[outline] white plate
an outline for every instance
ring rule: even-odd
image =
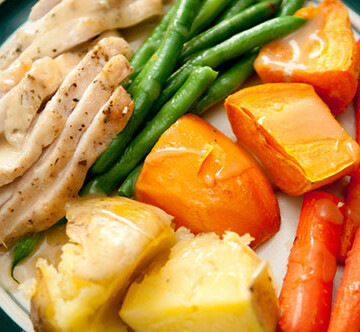
[[[281,215],[281,228],[279,232],[259,248],[256,251],[262,259],[269,261],[273,271],[278,290],[280,291],[283,277],[285,276],[288,257],[295,235],[298,222],[303,197],[292,197],[279,191],[277,195],[280,207]],[[20,291],[10,291],[8,287],[1,286],[0,289],[0,307],[24,330],[29,332],[33,331],[32,325],[28,316],[29,312],[29,302],[22,295]],[[204,115],[204,118],[232,139],[236,140],[228,121],[225,110],[222,105],[218,105]],[[148,24],[128,30],[124,32],[125,37],[130,43],[135,50],[144,38],[153,25]],[[348,111],[337,118],[350,135],[354,138],[355,130],[354,108],[350,105]],[[329,186],[320,189],[336,194],[338,197],[343,198],[343,190],[347,182],[345,178]],[[356,39],[360,38],[360,16],[350,9],[350,17]],[[334,295],[339,284],[343,270],[342,266],[338,268],[334,283]],[[245,84],[254,84],[256,78],[252,78]],[[0,279],[0,286],[5,284]]]

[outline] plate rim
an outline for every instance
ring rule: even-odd
[[[0,304],[0,330],[4,332],[30,332],[34,331],[28,314],[23,307],[5,288],[0,282],[0,302],[6,301],[10,305],[6,308]],[[6,0],[0,4],[0,17],[6,15],[7,22],[11,16],[12,23],[9,29],[2,34],[4,39],[0,40],[0,44],[7,38],[8,38],[15,29],[26,20],[27,16],[24,16],[24,13],[29,12],[33,4],[37,2],[37,0],[23,0],[19,1],[15,0]],[[350,20],[354,29],[360,36],[360,3],[355,0],[340,0],[349,8]],[[14,314],[13,308],[21,309],[21,313]],[[26,5],[20,12],[17,8],[22,7]],[[321,2],[321,0],[311,0],[315,2]]]

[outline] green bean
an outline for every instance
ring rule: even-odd
[[[133,139],[115,165],[107,172],[92,179],[84,188],[83,194],[109,194],[133,169],[150,151],[162,134],[181,116],[188,111],[215,79],[218,74],[209,67],[197,67],[192,72],[186,81],[169,102],[164,105],[164,106],[154,118],[146,124],[145,128]]]
[[[257,2],[255,1],[257,0],[233,0],[229,5],[227,9],[219,16],[216,22],[216,24],[227,20],[236,15],[242,11]]]
[[[205,0],[198,13],[192,25],[190,32],[189,39],[195,36],[201,31],[214,21],[215,18],[227,7],[231,0]]]
[[[158,51],[156,52],[157,56],[150,58],[149,62],[151,65],[145,76],[133,96],[134,106],[133,113],[126,127],[111,143],[108,148],[98,159],[91,169],[90,173],[97,174],[104,172],[110,168],[116,161],[131,140],[137,130],[145,120],[149,111],[161,93],[164,84],[173,71],[184,43],[188,39],[189,31],[195,15],[200,4],[200,0],[181,0],[175,14],[161,43]]]
[[[133,74],[129,78],[130,81],[134,79],[141,71],[147,62],[150,58],[156,51],[160,45],[161,41],[164,36],[170,22],[176,11],[176,4],[170,8],[156,27],[152,31],[139,48],[134,54],[130,61],[130,63],[133,68]]]
[[[151,69],[153,65],[153,61],[149,60],[152,56],[155,60],[157,57],[159,52],[158,48],[165,34],[166,29],[161,37],[160,33],[153,36],[152,40],[147,43],[148,39],[144,43],[140,48],[142,48],[145,43],[150,44],[151,42],[153,47],[149,46],[148,45],[149,50],[145,55],[141,57],[143,61],[141,68],[137,71],[136,75],[132,74],[129,80],[131,82],[126,87],[130,95],[134,95],[140,84],[145,77]],[[168,26],[179,4],[179,0],[178,0],[165,15],[163,18],[167,20],[169,18]],[[135,66],[138,64],[134,63],[132,58],[130,63],[134,68],[134,74],[136,70]],[[163,21],[161,21],[159,25],[153,30],[156,30],[161,24],[162,26]],[[157,36],[160,39],[156,40]],[[134,58],[137,54],[135,52]],[[150,53],[150,47],[152,48]],[[164,23],[162,28],[164,28]]]
[[[13,260],[11,268],[11,275],[12,279],[18,283],[20,282],[15,278],[14,274],[14,270],[17,264],[24,259],[29,256],[29,255],[35,248],[40,241],[42,236],[42,232],[39,233],[35,233],[35,234],[24,237],[21,241],[17,243],[15,247],[14,252]]]
[[[240,13],[216,25],[185,43],[180,57],[180,61],[185,62],[184,60],[189,59],[189,57],[196,52],[209,48],[225,40],[233,35],[251,27],[267,19],[276,12],[277,8],[273,1],[268,1],[257,4],[246,9]]]
[[[191,112],[199,115],[203,113],[211,107],[227,97],[227,96],[240,88],[240,87],[249,76],[251,76],[254,71],[253,64],[258,54],[259,49],[257,49],[247,55],[220,75],[218,77],[212,84],[204,94],[193,108]]]
[[[277,6],[279,8],[282,3],[282,0],[273,0]],[[270,1],[268,0],[256,0],[257,3],[260,3]]]
[[[299,9],[304,5],[305,0],[284,0],[276,16],[279,16],[277,17],[292,15]]]
[[[214,69],[221,64],[237,57],[249,51],[254,48],[262,45],[272,40],[292,32],[306,22],[306,19],[291,16],[275,18],[244,31],[237,34],[223,42],[207,50],[201,51],[174,73],[168,80],[166,86],[156,104],[154,112],[162,107],[175,93],[187,78],[194,66],[209,66]]]
[[[65,225],[68,221],[66,217],[64,217],[62,218],[55,223],[57,224],[54,224],[51,228],[59,227],[60,226]]]
[[[43,235],[44,231],[29,235],[28,235],[23,238],[15,245],[13,259],[11,269],[11,276],[13,280],[19,283],[17,279],[15,278],[14,273],[15,268],[19,263],[30,255],[39,243]],[[51,227],[50,229],[57,227],[66,223],[67,219],[64,217]]]
[[[118,193],[121,196],[131,198],[134,196],[135,186],[138,178],[141,172],[143,165],[143,163],[141,163],[128,175],[120,187]]]
[[[130,85],[125,87],[130,95],[133,96],[135,95],[141,83],[146,77],[148,73],[152,68],[153,64],[153,60],[157,58],[159,51],[159,50],[152,55],[152,59],[149,59],[142,69],[138,74],[132,81]]]

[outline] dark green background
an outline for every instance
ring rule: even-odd
[[[32,6],[37,0],[6,0],[0,7],[0,44],[23,22],[25,21],[29,13]],[[19,332],[23,331],[8,317],[4,311],[0,307],[0,332]],[[358,13],[360,14],[360,0],[343,0],[343,2]]]

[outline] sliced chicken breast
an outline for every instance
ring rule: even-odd
[[[15,193],[13,198],[0,211],[0,242],[4,244],[11,242],[16,238],[31,232],[40,231],[50,226],[65,215],[65,203],[76,196],[85,179],[88,169],[111,141],[125,126],[130,117],[133,107],[130,97],[122,87],[118,87],[109,100],[98,112],[88,128],[81,136],[72,156],[68,158],[67,153],[59,149],[58,163],[64,164],[62,168],[51,162],[50,154],[42,159],[32,172],[31,177],[27,176],[26,182],[22,181],[23,186]],[[20,205],[14,206],[15,201]]]
[[[26,21],[0,46],[0,70],[4,70],[16,59],[33,40],[33,22]],[[26,47],[22,46],[26,44]]]
[[[78,55],[81,60],[90,50],[91,50],[103,39],[111,37],[115,37],[122,38],[122,36],[119,30],[113,29],[112,30],[108,30],[103,32],[99,35],[95,37],[90,40],[80,44],[70,49],[68,52],[64,53],[65,54],[69,53],[76,54]],[[125,55],[129,60],[132,55],[130,48],[124,55]]]
[[[45,148],[51,144],[61,133],[69,116],[75,107],[80,105],[82,108],[91,107],[98,104],[99,108],[106,100],[117,85],[126,77],[130,74],[131,70],[125,57],[120,55],[113,61],[114,56],[124,53],[128,54],[130,50],[129,46],[122,38],[110,37],[100,41],[98,45],[91,51],[84,58],[65,80],[57,92],[47,104],[42,112],[38,114],[29,132],[24,140],[24,143],[20,150],[14,148],[3,139],[0,143],[0,186],[11,183],[16,178],[21,175],[37,161]],[[0,206],[7,196],[6,191],[0,189]],[[100,83],[104,84],[107,81],[109,86],[105,89]],[[99,98],[105,94],[103,99]]]
[[[31,125],[36,114],[45,100],[55,93],[58,88],[68,74],[80,61],[79,57],[71,53],[67,53],[55,59],[48,57],[43,58],[35,62],[30,70],[20,82],[20,83],[7,93],[0,101],[0,135],[4,135],[7,142],[16,149],[19,149],[22,145],[27,132]]]
[[[40,106],[48,96],[53,94],[71,70],[80,62],[83,57],[103,39],[110,37],[121,37],[121,34],[116,30],[109,30],[102,33],[88,42],[82,43],[69,51],[60,55],[53,60],[49,57],[42,58],[34,62],[31,68],[17,85],[4,96],[0,101],[0,137],[3,133],[5,120],[13,122],[14,128],[9,128],[8,133],[16,132],[16,136],[20,136],[19,122],[25,122],[23,126],[28,129],[32,121],[33,117],[20,117],[25,111],[35,114]],[[124,52],[127,57],[131,56],[130,50],[124,46]],[[15,110],[15,112],[7,116],[8,110]],[[11,144],[11,140],[6,137],[8,142]]]
[[[1,206],[10,198],[9,194],[14,194],[13,188],[17,187],[19,182],[26,181],[34,172],[39,173],[37,165],[42,163],[41,170],[46,170],[50,167],[60,169],[66,164],[66,158],[59,158],[59,153],[62,156],[66,155],[68,159],[70,159],[78,141],[84,131],[92,120],[94,116],[99,109],[108,99],[114,90],[127,76],[131,74],[131,68],[126,58],[121,55],[116,55],[109,60],[105,65],[101,71],[89,85],[80,100],[75,102],[76,106],[71,114],[64,115],[61,119],[54,117],[52,122],[46,121],[43,126],[39,126],[39,130],[45,127],[49,128],[47,133],[51,134],[53,126],[57,124],[58,120],[64,122],[63,131],[61,127],[58,138],[46,151],[32,168],[17,181],[9,185],[2,188],[0,197],[4,200],[0,201]],[[47,139],[46,134],[39,138],[39,143]],[[48,160],[52,158],[51,162],[43,164],[43,159]],[[4,199],[6,191],[9,198]],[[34,177],[38,178],[38,174]],[[42,135],[45,132],[41,131]]]
[[[49,12],[52,9],[63,0],[39,0],[33,7],[30,13],[29,18],[30,21],[35,21],[39,19]]]
[[[8,93],[12,88],[16,86],[30,69],[31,69],[33,62],[32,60],[28,59],[29,60],[19,62],[15,66],[11,67],[10,67],[4,71],[0,71],[0,99]]]
[[[152,16],[161,14],[162,10],[161,0],[63,0],[37,21],[30,21],[18,29],[0,49],[0,69],[5,70],[11,65],[20,69],[27,61],[40,58],[44,56],[49,56],[53,57],[72,47],[97,35],[103,31],[111,29],[128,27],[136,24]],[[3,78],[0,81],[4,83],[4,79],[16,81],[16,75],[9,67],[9,73],[2,73]],[[3,86],[0,91],[5,91],[10,87]],[[50,42],[49,48],[46,44]],[[18,61],[14,60],[21,57]]]
[[[37,38],[50,31],[54,28],[68,21],[79,17],[83,17],[91,13],[96,5],[102,1],[97,0],[64,0],[61,4],[59,0],[59,6],[55,5],[44,15],[43,15],[36,21],[30,19],[26,22],[0,47],[0,69],[5,69]],[[38,10],[37,8],[43,8],[49,6],[53,2],[58,0],[40,0],[35,6],[35,14]],[[117,0],[117,2],[121,2],[121,0]]]
[[[28,67],[30,62],[45,56],[49,56],[54,57],[71,48],[94,37],[104,31],[111,29],[128,27],[154,15],[156,13],[161,12],[161,0],[137,0],[133,1],[123,0],[114,8],[110,6],[108,11],[101,10],[89,16],[75,18],[58,25],[46,33],[41,35],[32,42],[8,68],[0,72],[0,93],[4,94],[17,84]],[[65,4],[66,0],[57,5],[54,9]],[[112,3],[116,0],[108,1],[101,2],[104,3]]]

